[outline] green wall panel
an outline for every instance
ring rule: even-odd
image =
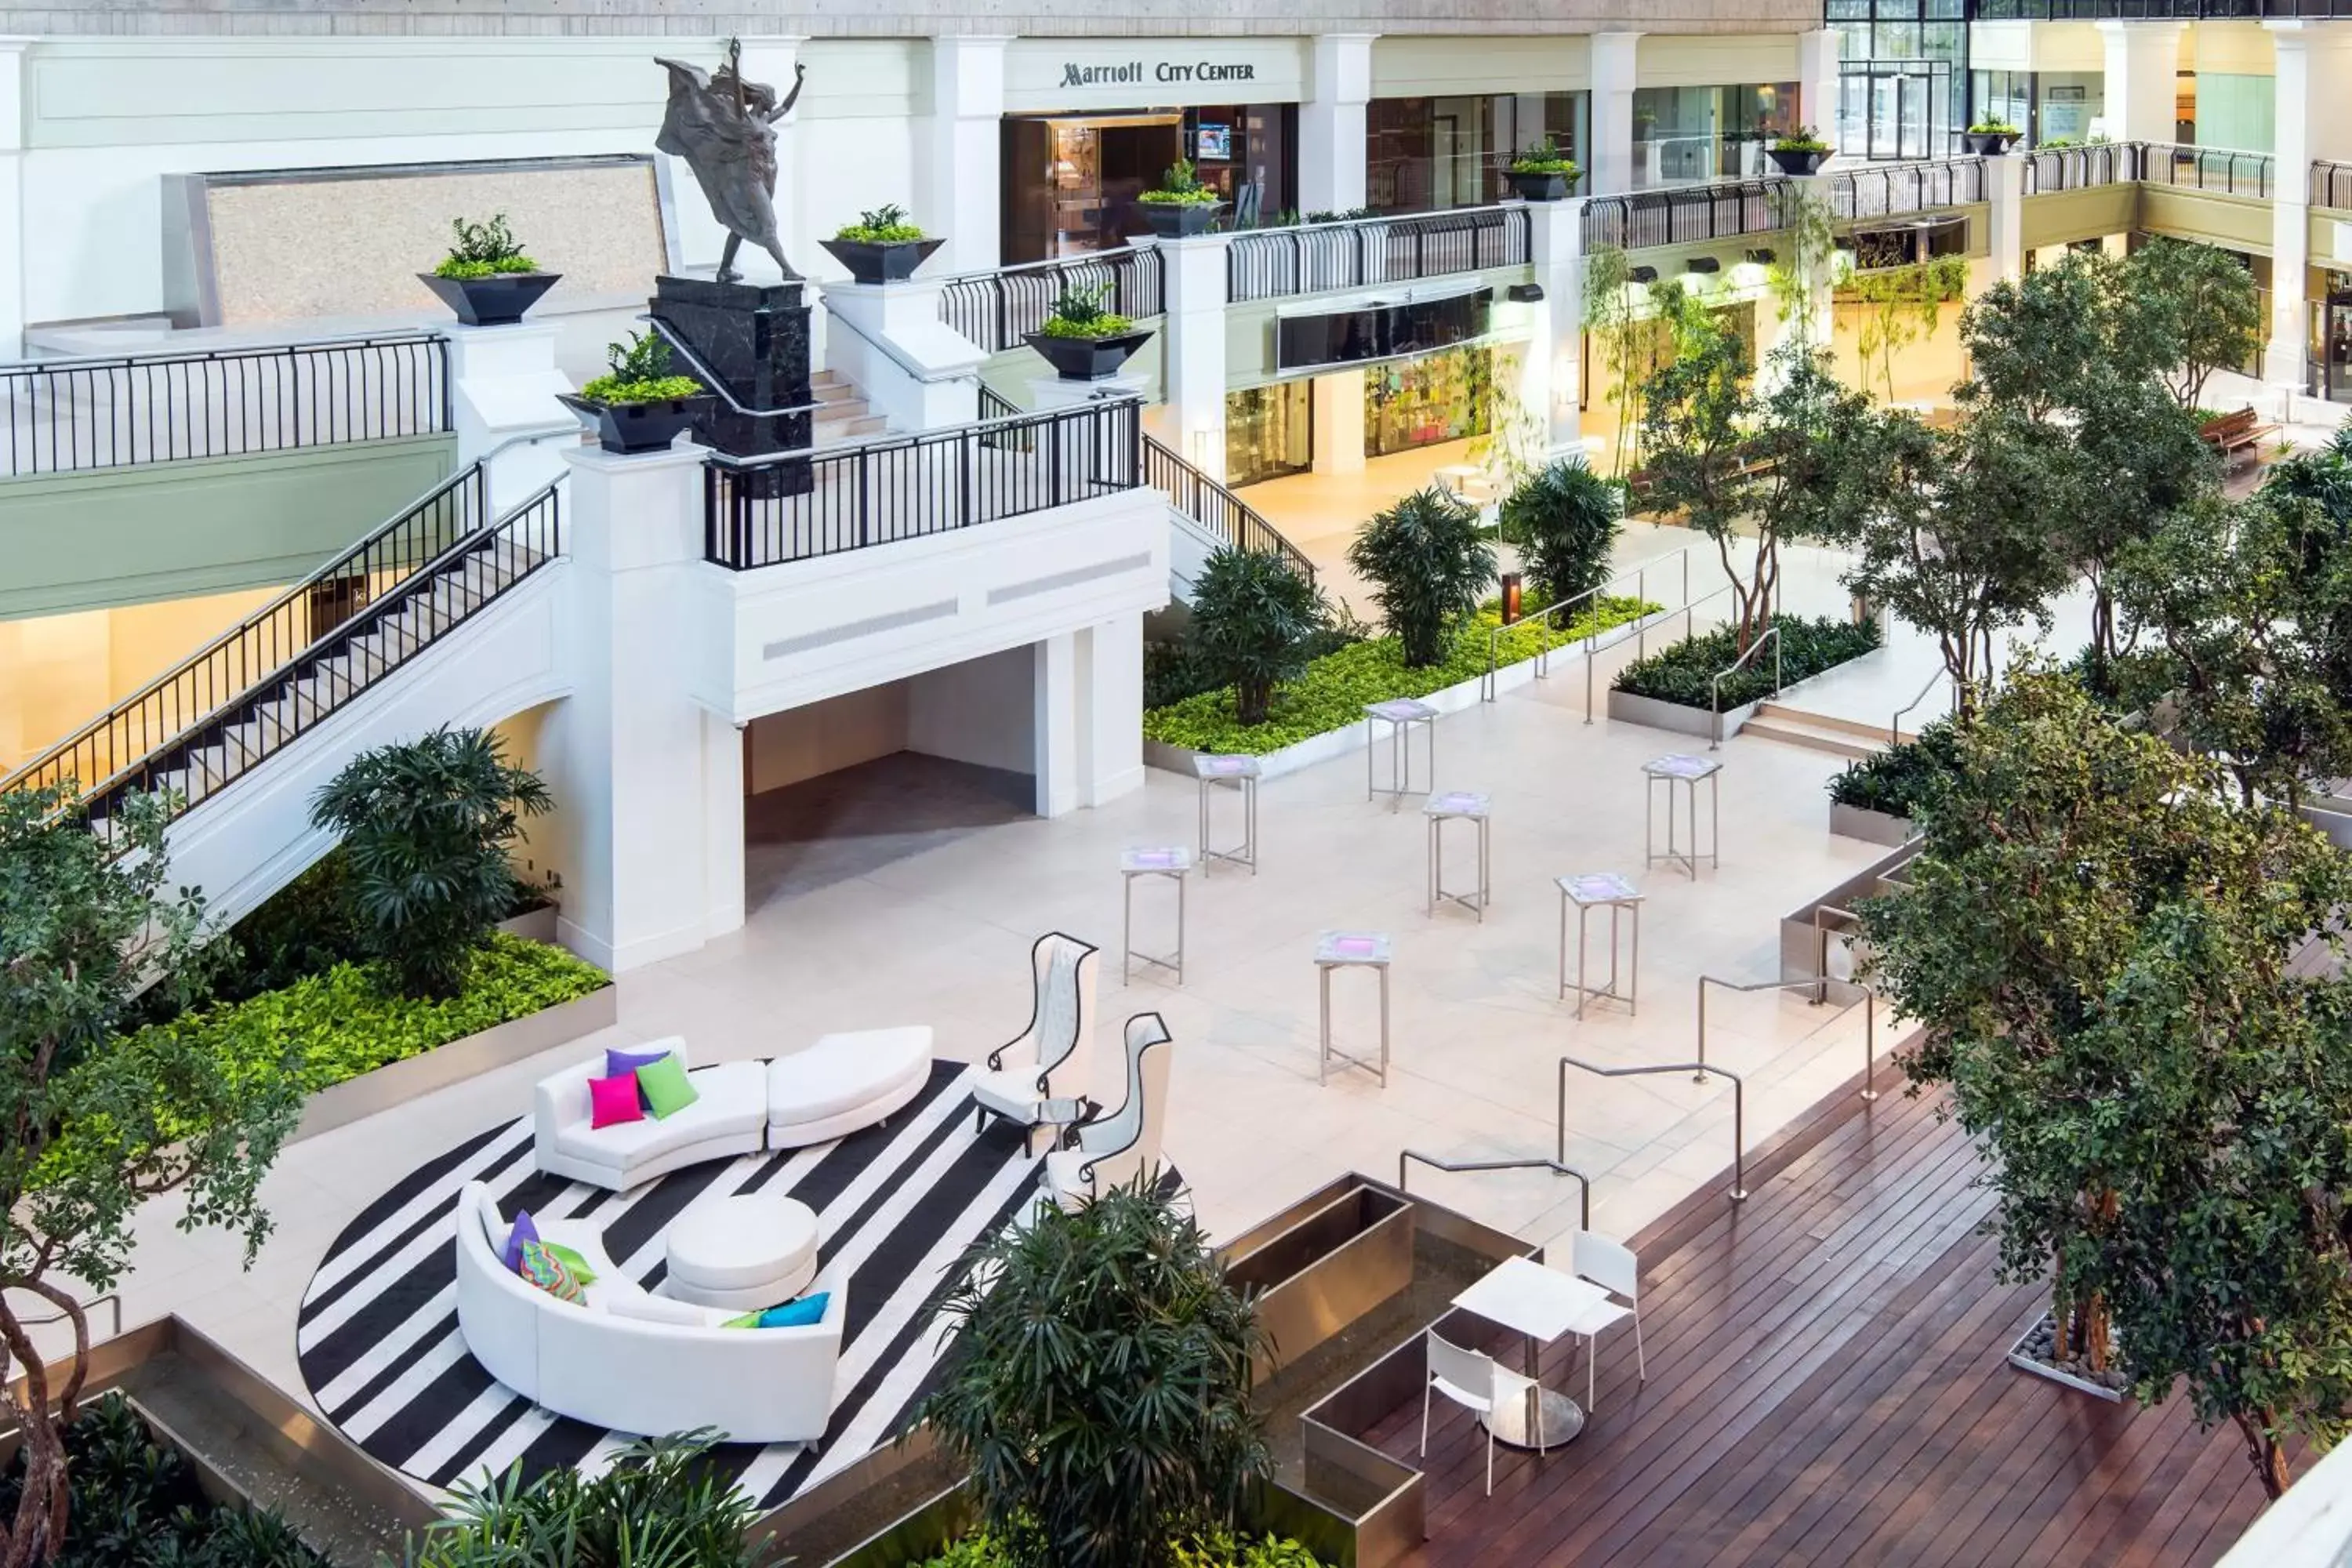
[[[430,490],[454,470],[455,440],[446,435],[243,458],[180,462],[97,472],[0,481],[0,619],[128,605],[296,581]]]

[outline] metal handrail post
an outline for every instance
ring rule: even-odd
[[[1447,1162],[1411,1150],[1400,1151],[1398,1190],[1406,1193],[1406,1163],[1414,1161],[1448,1173],[1470,1173],[1518,1169],[1549,1169],[1554,1174],[1574,1177],[1580,1184],[1580,1225],[1582,1229],[1591,1229],[1591,1181],[1584,1173],[1556,1160],[1531,1158],[1471,1162]]]
[[[1559,1153],[1564,1163],[1567,1068],[1570,1067],[1605,1078],[1651,1075],[1691,1069],[1696,1063],[1648,1064],[1617,1068],[1603,1068],[1564,1055],[1559,1058],[1557,1140]],[[1744,1178],[1744,1080],[1740,1074],[1719,1068],[1722,1075],[1733,1082],[1735,1092],[1734,1143],[1734,1180],[1727,1195],[1733,1203],[1743,1202],[1748,1195]]]

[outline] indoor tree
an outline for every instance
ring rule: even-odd
[[[1556,459],[1527,476],[1498,508],[1500,538],[1517,547],[1534,586],[1554,605],[1596,592],[1610,579],[1613,549],[1622,529],[1622,491],[1593,471],[1580,456]]]
[[[1955,255],[1851,273],[1844,284],[1858,312],[1855,347],[1864,379],[1867,384],[1874,363],[1885,398],[1891,402],[1896,395],[1893,369],[1897,353],[1913,343],[1930,339],[1941,324],[1943,305],[1964,297],[1968,277],[1967,258]]]
[[[1370,584],[1388,632],[1399,639],[1404,666],[1423,668],[1444,660],[1452,630],[1474,613],[1496,574],[1496,551],[1482,534],[1477,509],[1450,491],[1433,485],[1404,497],[1370,520],[1349,545],[1348,563]]]
[[[152,987],[182,1006],[201,995],[214,960],[200,895],[169,886],[164,796],[131,797],[112,809],[105,840],[91,832],[79,801],[56,788],[0,793],[0,1418],[22,1432],[23,1488],[0,1550],[0,1568],[26,1568],[53,1557],[66,1538],[70,1478],[60,1430],[74,1420],[90,1345],[83,1300],[113,1289],[129,1266],[134,1215],[149,1197],[176,1193],[182,1230],[216,1226],[243,1236],[248,1264],[269,1230],[257,1189],[299,1114],[289,1040],[277,1071],[236,1071],[172,1029],[133,1029],[135,1011]],[[75,1345],[61,1379],[52,1381],[20,1312],[27,1299],[66,1317]]]
[[[1601,368],[1611,377],[1607,400],[1614,416],[1615,434],[1612,470],[1620,477],[1628,473],[1638,458],[1640,378],[1636,363],[1636,340],[1640,328],[1632,291],[1632,264],[1626,250],[1615,246],[1596,247],[1585,258],[1581,319],[1596,347]]]
[[[920,1412],[949,1451],[970,1471],[987,1531],[1022,1568],[1164,1568],[1185,1535],[1230,1526],[1248,1486],[1272,1471],[1260,1415],[1252,1404],[1253,1359],[1265,1345],[1254,1306],[1231,1286],[1198,1224],[1155,1190],[1156,1172],[1068,1209],[1043,1205],[1027,1226],[1009,1226],[974,1245],[951,1278],[940,1313],[954,1328],[944,1379]]]
[[[414,741],[361,752],[316,794],[310,813],[315,826],[338,836],[349,863],[349,893],[366,952],[385,963],[406,995],[448,997],[462,989],[467,962],[513,902],[516,882],[507,851],[520,835],[520,819],[549,811],[552,798],[536,773],[507,763],[500,742],[485,730],[441,727]]]
[[[2263,324],[2260,294],[2249,267],[2241,258],[2210,244],[2158,236],[2130,254],[2121,268],[2131,308],[2150,317],[2149,331],[2163,346],[2162,373],[2181,410],[2198,409],[2210,374],[2217,369],[2240,369],[2250,363],[2261,347]]]
[[[1278,552],[1247,551],[1226,547],[1212,552],[1195,580],[1188,643],[1202,678],[1234,689],[1237,719],[1244,724],[1262,723],[1268,718],[1275,688],[1303,674],[1326,613],[1317,588]]]
[[[1900,889],[1859,909],[1873,981],[1923,1032],[1902,1059],[1916,1084],[1943,1088],[1986,1162],[2005,1279],[2049,1279],[2061,1359],[2080,1347],[2096,1368],[2115,1362],[2150,1404],[2184,1378],[2201,1420],[2232,1420],[2272,1496],[2286,1483],[2285,1444],[2296,1434],[2335,1441],[2352,1403],[2352,1002],[2346,980],[2299,962],[2352,896],[2352,862],[2284,809],[2238,804],[2209,763],[2104,713],[2072,679],[2029,668],[1958,738],[1958,767],[1918,807],[1922,846]]]

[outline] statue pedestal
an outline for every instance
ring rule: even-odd
[[[811,446],[813,424],[810,360],[810,307],[803,301],[803,285],[798,281],[760,285],[660,275],[649,311],[694,353],[744,409],[800,411],[770,415],[740,413],[722,397],[695,426],[694,440],[736,457],[751,457]]]

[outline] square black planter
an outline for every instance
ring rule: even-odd
[[[668,449],[676,439],[713,400],[708,394],[651,402],[614,405],[593,402],[573,394],[558,394],[559,400],[573,410],[594,420],[603,450],[617,454],[635,455]]]
[[[1966,132],[1963,135],[1964,143],[1970,153],[1980,156],[2003,156],[2019,139],[2019,132]]]
[[[1025,333],[1024,341],[1053,366],[1061,380],[1083,382],[1102,380],[1115,374],[1152,334],[1148,329],[1097,339],[1057,337],[1040,332]]]
[[[1817,174],[1832,154],[1825,151],[1796,151],[1768,147],[1767,155],[1784,175],[1803,176]]]
[[[1554,202],[1566,199],[1570,195],[1570,181],[1569,176],[1559,173],[1525,173],[1512,172],[1509,177],[1516,194],[1524,200],[1530,202]]]
[[[1138,206],[1156,237],[1162,238],[1192,237],[1209,232],[1223,207],[1223,203],[1165,203],[1138,202]]]
[[[466,324],[473,327],[514,324],[559,280],[562,274],[548,272],[495,274],[478,279],[452,279],[427,272],[415,275]]]
[[[864,286],[908,280],[919,266],[945,242],[942,237],[911,241],[869,242],[831,239],[819,241],[821,247],[851,270],[853,281]]]

